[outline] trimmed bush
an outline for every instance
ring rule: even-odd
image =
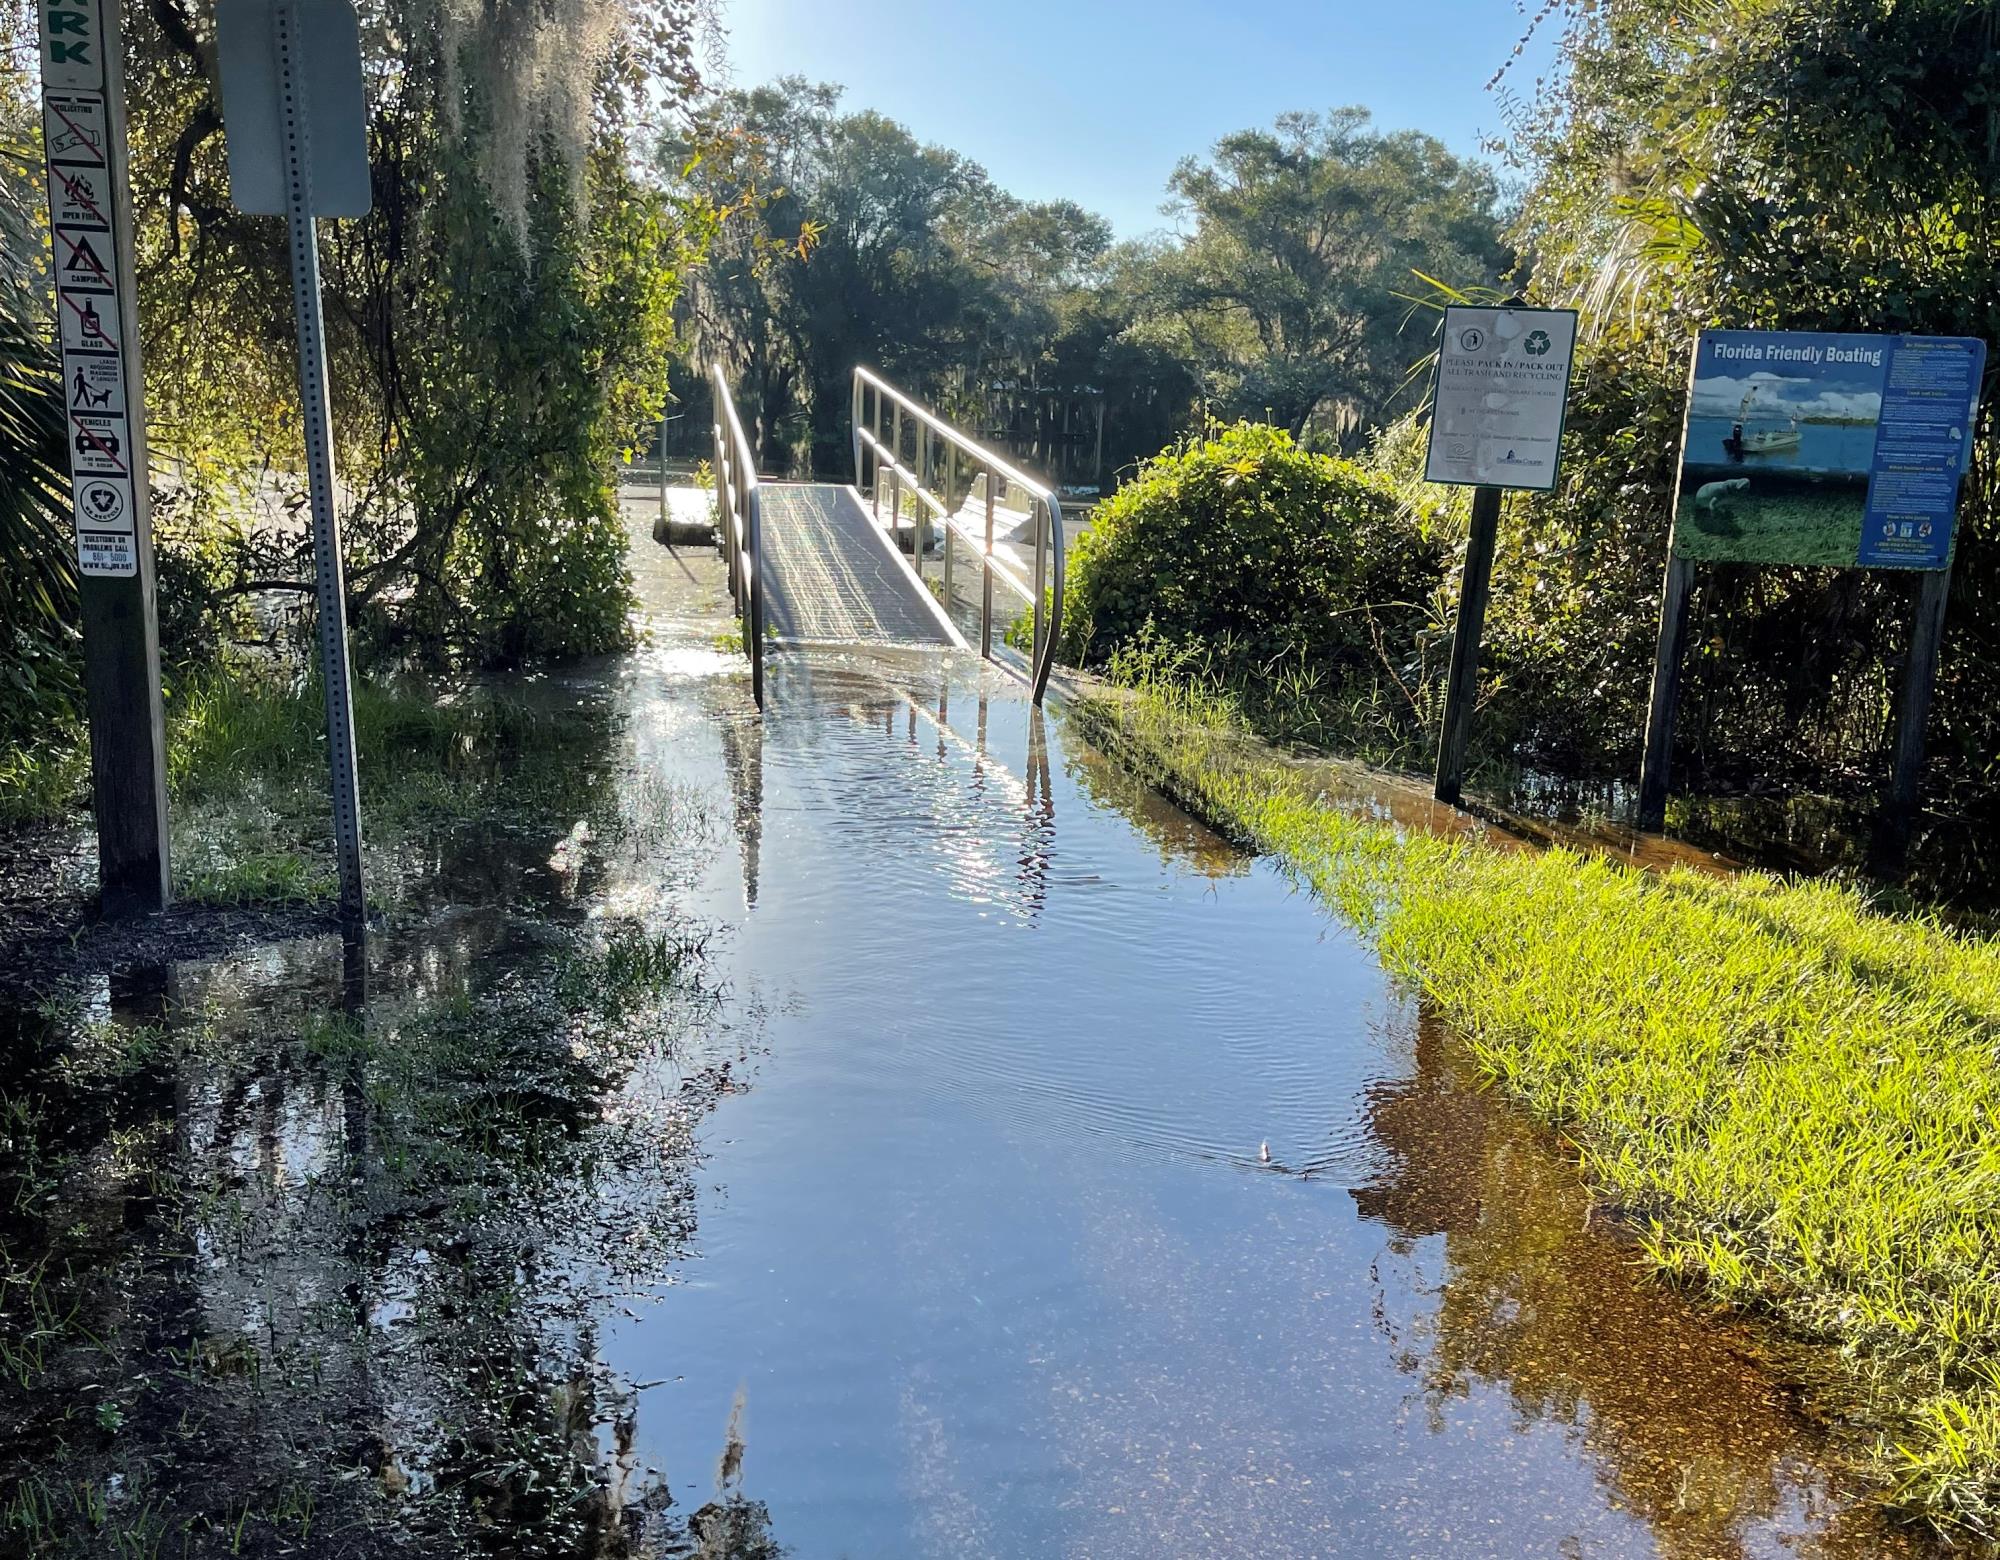
[[[1305,659],[1332,689],[1375,678],[1407,658],[1445,569],[1446,549],[1425,512],[1411,513],[1389,484],[1351,462],[1303,451],[1281,428],[1245,422],[1168,450],[1098,509],[1070,564],[1061,649],[1069,664],[1103,668],[1121,651],[1157,643],[1176,651],[1200,651],[1232,683],[1253,683]]]

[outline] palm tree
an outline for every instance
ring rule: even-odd
[[[66,461],[64,405],[58,355],[50,334],[46,290],[39,276],[43,239],[33,153],[11,138],[0,146],[0,253],[11,258],[0,276],[0,734],[72,707],[78,684],[74,655],[78,609],[66,514],[70,487]]]

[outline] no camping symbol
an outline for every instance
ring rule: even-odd
[[[92,284],[107,288],[111,286],[111,275],[107,259],[89,233],[75,234],[58,230],[58,234],[65,252],[63,268],[66,282]]]

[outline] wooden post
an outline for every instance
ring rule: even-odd
[[[1664,578],[1660,621],[1642,762],[1637,825],[1641,830],[1657,832],[1664,827],[1688,610],[1694,576],[1693,561],[1670,555]]]
[[[1455,626],[1434,789],[1435,798],[1455,806],[1461,801],[1463,770],[1477,694],[1479,649],[1489,592],[1501,498],[1500,488],[1484,486],[1475,488]]]
[[[1949,591],[1950,569],[1923,571],[1918,588],[1913,628],[1898,701],[1891,785],[1884,823],[1884,841],[1892,857],[1899,860],[1912,830],[1919,794],[1927,724],[1933,695]]]
[[[103,915],[122,918],[160,911],[169,898],[167,798],[154,565],[136,293],[119,10],[111,0],[39,5],[45,139],[62,380],[71,458],[81,622]]]

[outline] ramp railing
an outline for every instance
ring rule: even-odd
[[[742,625],[744,647],[752,666],[754,699],[760,711],[764,704],[764,578],[760,492],[753,450],[743,430],[726,377],[719,363],[711,368],[714,409],[713,431],[718,541],[727,562],[729,587]]]
[[[1025,475],[866,368],[855,369],[852,396],[852,440],[857,488],[866,494],[878,519],[887,498],[891,533],[901,533],[907,513],[914,566],[921,577],[934,525],[942,535],[944,603],[950,611],[958,549],[966,548],[981,570],[979,651],[992,658],[995,584],[1034,609],[1029,681],[1033,703],[1042,703],[1062,618],[1065,557],[1060,501],[1052,489]],[[1001,489],[1027,498],[1034,531],[1032,579],[994,552],[996,507]]]

